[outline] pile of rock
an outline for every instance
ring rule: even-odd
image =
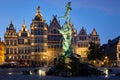
[[[63,76],[82,76],[97,75],[101,75],[105,74],[101,71],[97,69],[86,63],[81,62],[81,57],[78,55],[74,53],[70,54],[72,55],[66,57],[62,56],[60,56],[54,59],[54,63],[52,67],[46,72],[46,75]]]

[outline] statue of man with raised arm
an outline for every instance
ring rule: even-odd
[[[70,26],[70,21],[69,23],[70,19],[69,14],[72,9],[71,8],[71,2],[68,2],[67,6],[66,4],[66,11],[64,15],[65,16],[58,17],[61,18],[65,18],[66,20],[62,28],[62,29],[57,30],[62,34],[63,38],[62,47],[62,50],[63,52],[61,53],[65,56],[69,56],[71,53],[71,44],[72,34],[72,30]]]

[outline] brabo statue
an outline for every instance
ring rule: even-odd
[[[62,29],[57,30],[62,34],[63,38],[62,47],[62,49],[63,53],[62,51],[63,56],[69,56],[71,53],[71,44],[72,34],[72,30],[69,24],[70,24],[69,20],[70,21],[69,13],[72,9],[71,8],[71,2],[67,2],[69,3],[66,5],[66,11],[64,16],[58,17],[61,18],[65,18],[66,20],[62,28]]]
[[[58,18],[64,18],[68,21],[70,19],[69,14],[72,9],[71,6],[71,2],[68,2],[66,6],[64,7],[66,7],[66,11],[64,15],[65,16],[61,16]]]

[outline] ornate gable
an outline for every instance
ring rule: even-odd
[[[21,37],[30,37],[30,34],[27,28],[26,27],[25,21],[22,26],[22,27],[18,33],[18,36]]]
[[[59,29],[61,28],[59,23],[57,19],[57,16],[53,16],[53,18],[51,22],[50,23],[49,29],[49,33],[53,33],[54,34],[59,33],[58,30]]]
[[[79,35],[87,35],[86,31],[83,26],[79,33]]]
[[[91,34],[91,35],[96,36],[98,35],[94,27],[93,30]]]
[[[34,21],[39,21],[44,22],[43,16],[42,15],[40,11],[40,6],[38,6],[37,11],[33,20]]]
[[[13,22],[12,24],[12,19],[9,26],[9,27],[6,28],[6,32],[4,37],[17,37],[16,30],[14,27]]]

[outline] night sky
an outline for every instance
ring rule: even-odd
[[[81,29],[83,25],[87,32],[87,34],[90,34],[92,32],[93,28],[95,28],[99,35],[101,39],[101,44],[107,43],[108,39],[112,39],[118,37],[116,36],[120,36],[120,0],[4,0],[0,0],[0,36],[4,41],[4,36],[6,29],[6,27],[8,27],[10,23],[10,20],[12,20],[14,26],[17,30],[17,32],[20,30],[24,21],[25,20],[27,27],[29,30],[30,32],[30,25],[34,17],[37,10],[37,7],[40,6],[41,13],[48,24],[48,26],[53,17],[53,15],[61,16],[64,15],[66,8],[65,10],[65,5],[70,1],[72,2],[72,10],[70,14],[71,20],[71,21],[74,25],[75,29],[77,29],[78,34]],[[64,21],[63,22],[61,18],[60,21],[61,25],[62,25]]]

